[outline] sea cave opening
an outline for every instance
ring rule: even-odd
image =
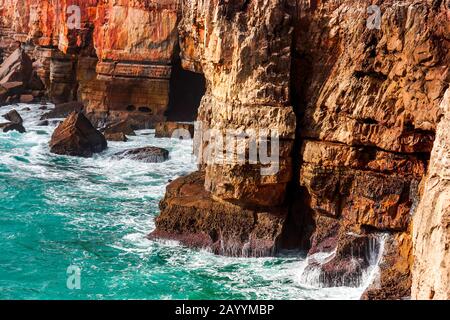
[[[170,82],[169,103],[168,108],[165,114],[167,121],[184,122],[192,122],[196,120],[201,100],[206,91],[206,81],[204,75],[183,69],[181,63],[181,59],[178,58],[173,62],[172,71]]]

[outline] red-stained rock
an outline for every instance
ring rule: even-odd
[[[128,139],[125,134],[124,134],[120,132],[118,133],[104,133],[104,135],[107,141],[125,142],[129,140]]]
[[[81,113],[77,112],[73,112],[55,130],[50,141],[50,151],[56,154],[74,156],[89,157],[106,149],[107,143],[103,135],[99,131],[95,129],[86,117]]]

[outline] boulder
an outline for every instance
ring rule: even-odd
[[[7,114],[3,115],[4,118],[9,121],[13,123],[20,124],[24,123],[23,122],[23,120],[19,113],[14,109],[10,111]]]
[[[54,118],[63,118],[67,117],[73,112],[82,112],[83,108],[83,104],[79,102],[67,102],[69,103],[56,104],[54,108],[50,111],[44,114],[41,118],[41,120],[44,120]]]
[[[0,124],[0,130],[1,130],[6,133],[6,132],[13,131],[17,131],[21,133],[25,133],[26,131],[22,124],[20,123],[16,123],[8,122],[10,123],[6,123]]]
[[[160,138],[179,138],[180,136],[180,132],[184,137],[184,132],[189,133],[190,137],[194,137],[194,124],[189,123],[169,122],[161,122],[156,124],[155,129],[155,137]],[[177,135],[177,137],[172,136],[176,130],[180,130],[180,131]]]
[[[169,159],[169,151],[162,148],[152,147],[143,147],[145,148],[140,148],[127,150],[114,154],[113,158],[120,159],[128,159],[137,160],[149,163],[158,163],[163,162]]]
[[[414,261],[412,245],[412,236],[406,232],[387,235],[384,246],[383,254],[380,260],[379,267],[379,273],[372,283],[368,286],[361,299],[368,300],[394,300],[407,299],[411,297],[412,269],[411,267]]]
[[[104,136],[99,131],[95,129],[86,117],[81,112],[73,112],[55,129],[50,142],[50,151],[55,154],[85,157],[90,157],[95,153],[101,152],[107,148],[107,142]]]

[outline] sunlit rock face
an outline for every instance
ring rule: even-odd
[[[89,113],[102,115],[113,121],[126,118],[137,127],[151,127],[157,122],[164,120],[164,113],[169,102],[169,82],[171,74],[171,63],[174,58],[177,39],[178,2],[162,0],[150,1],[114,1],[100,1],[96,9],[96,15],[93,39],[97,57],[99,61],[96,66],[97,78],[86,89],[90,94],[83,94],[87,102],[87,109]]]
[[[207,93],[203,99],[199,112],[199,120],[207,129],[215,129],[225,134],[225,129],[251,129],[258,130],[268,128],[278,131],[280,138],[284,140],[284,151],[280,160],[280,171],[275,176],[265,177],[260,175],[259,168],[246,165],[216,163],[206,166],[205,186],[216,198],[245,205],[280,205],[284,203],[287,183],[291,180],[292,164],[291,155],[296,126],[295,117],[289,98],[292,31],[291,17],[288,8],[287,2],[279,0],[263,1],[238,1],[226,2],[210,0],[206,1],[190,1],[185,3],[180,24],[180,44],[182,55],[182,64],[185,68],[204,73],[207,83]]]
[[[416,299],[427,299],[448,300],[450,296],[450,254],[449,250],[450,242],[450,125],[450,91],[448,88],[441,106],[443,116],[437,128],[437,134],[431,157],[430,166],[425,183],[423,195],[419,206],[414,216],[413,223],[414,257],[412,297]]]
[[[256,133],[264,129],[275,130],[280,140],[279,171],[266,176],[261,173],[261,165],[246,163],[213,161],[201,163],[205,171],[200,178],[198,173],[177,180],[170,184],[166,197],[161,203],[161,214],[157,221],[157,230],[150,236],[177,239],[190,246],[211,248],[215,253],[227,255],[263,256],[276,254],[287,216],[287,185],[292,179],[292,154],[295,136],[296,120],[290,101],[290,71],[292,32],[292,20],[287,2],[282,0],[234,1],[187,1],[183,3],[182,16],[179,27],[182,66],[192,71],[204,73],[207,85],[206,93],[201,102],[198,119],[202,123],[201,132],[197,131],[195,140],[201,148],[207,149],[211,142],[205,131],[212,130],[224,137],[228,130],[252,130]],[[226,145],[214,146],[218,154],[225,150]]]
[[[19,41],[36,60],[35,66],[43,82],[47,85],[49,98],[56,103],[79,100],[85,104],[87,114],[94,123],[128,120],[136,127],[152,127],[156,122],[163,121],[169,100],[169,82],[171,75],[171,64],[176,54],[177,40],[178,2],[161,0],[157,1],[104,1],[97,0],[21,1],[11,1],[3,0],[2,5],[2,39],[0,48],[5,48],[4,55],[12,51]]]

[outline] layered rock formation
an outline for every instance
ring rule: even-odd
[[[52,102],[61,103],[78,100],[86,106],[86,114],[95,124],[125,120],[131,123],[137,128],[152,128],[156,122],[164,121],[169,102],[169,83],[171,76],[171,66],[176,59],[177,41],[178,1],[174,0],[133,1],[61,0],[56,1],[18,0],[1,0],[2,16],[0,23],[0,33],[2,37],[0,44],[2,57],[6,57],[16,45],[17,41],[25,43],[27,52],[35,59],[34,67],[47,87],[47,94]]]
[[[185,243],[205,246],[220,254],[261,256],[274,253],[287,216],[285,201],[288,183],[292,177],[292,153],[295,135],[295,115],[289,103],[289,92],[290,48],[292,40],[292,25],[286,2],[278,0],[225,2],[212,0],[185,3],[179,27],[182,66],[191,70],[205,73],[207,89],[200,106],[198,119],[202,127],[197,133],[198,156],[203,156],[204,150],[215,150],[202,164],[206,172],[200,178],[196,175],[178,180],[169,187],[166,198],[161,205],[162,212],[157,221],[157,230],[151,236],[175,238],[180,239]],[[232,130],[237,134],[252,131],[257,135],[264,129],[275,131],[282,147],[281,158],[276,160],[281,170],[270,176],[262,176],[260,164],[251,164],[247,159],[244,163],[236,161],[237,149],[231,150],[232,157],[223,162],[223,154],[230,150],[226,145],[213,144],[207,132],[212,130],[218,136],[223,137]],[[187,193],[186,180],[195,186]],[[209,230],[212,224],[215,230]]]

